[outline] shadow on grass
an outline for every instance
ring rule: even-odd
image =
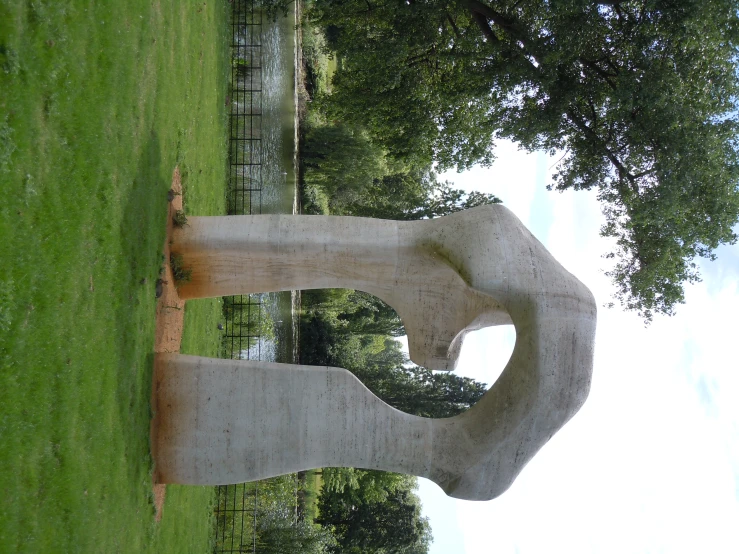
[[[142,151],[134,180],[127,198],[120,201],[124,207],[120,230],[120,240],[125,262],[119,266],[126,273],[122,299],[117,304],[116,320],[120,329],[129,329],[117,341],[120,370],[115,396],[121,422],[127,422],[127,427],[120,431],[125,434],[126,449],[132,457],[127,465],[128,483],[149,483],[152,464],[149,442],[150,403],[153,363],[153,353],[156,303],[154,286],[160,265],[162,248],[164,243],[167,212],[168,168],[163,167],[159,137],[152,130]],[[146,333],[146,338],[139,334]]]

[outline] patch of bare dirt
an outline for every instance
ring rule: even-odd
[[[158,299],[156,309],[156,317],[155,352],[179,352],[181,343],[184,318],[184,311],[185,301],[179,298],[170,266],[170,244],[174,226],[173,217],[178,210],[182,210],[182,195],[181,176],[178,166],[173,172],[167,221],[166,237],[163,251],[164,255],[164,267],[157,285]],[[153,487],[155,510],[155,518],[157,522],[161,521],[166,493],[166,485],[158,483],[155,470]],[[151,423],[151,431],[152,453],[156,457],[153,447],[156,443],[156,431],[157,423],[155,398],[153,398],[154,417]]]
[[[161,521],[163,513],[163,508],[166,495],[166,484],[153,484],[153,488],[155,511],[155,520],[158,524]]]
[[[164,247],[164,270],[161,275],[160,281],[157,285],[158,294],[161,285],[161,294],[158,299],[156,311],[156,323],[155,352],[179,352],[180,348],[183,326],[185,301],[179,298],[169,261],[171,252],[170,245],[173,228],[173,217],[178,210],[182,210],[182,192],[180,172],[178,166],[173,173],[171,189],[173,193],[172,198],[168,205],[167,234]]]

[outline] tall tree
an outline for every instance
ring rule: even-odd
[[[302,299],[303,308],[300,319],[300,363],[308,365],[330,365],[350,369],[361,366],[366,363],[368,356],[383,359],[390,364],[401,364],[405,356],[395,348],[395,341],[390,341],[390,347],[386,347],[386,339],[392,336],[396,337],[406,334],[402,322],[395,311],[376,297],[362,292],[345,289],[324,289],[320,290],[304,291]]]
[[[491,162],[491,146],[496,138],[513,139],[527,149],[565,152],[554,176],[556,189],[597,189],[607,221],[601,233],[616,240],[615,265],[610,274],[616,285],[616,296],[627,308],[639,311],[647,321],[657,312],[671,314],[683,298],[683,283],[699,280],[695,257],[711,258],[718,245],[737,241],[733,228],[739,218],[737,130],[739,15],[734,0],[556,0],[437,0],[417,1],[315,0],[310,17],[324,27],[331,48],[339,54],[342,63],[334,78],[333,93],[325,102],[336,118],[366,126],[393,156],[435,160],[441,168]]]
[[[362,196],[344,206],[343,214],[356,216],[398,220],[411,220],[428,219],[445,216],[463,210],[483,205],[502,202],[494,195],[473,191],[468,193],[460,189],[454,189],[448,181],[439,182],[434,173],[427,171],[409,171],[393,174],[374,180],[372,185],[366,189]]]
[[[341,491],[335,490],[322,490],[319,500],[319,515],[316,522],[322,525],[332,527],[338,543],[335,552],[363,554],[420,553],[427,552],[431,537],[431,530],[427,519],[422,517],[419,499],[414,493],[415,479],[407,476],[396,476],[392,474],[367,470],[362,472],[361,479],[373,479],[376,483],[387,484],[385,494],[379,497],[375,494],[364,494],[377,488],[368,486],[346,487]]]
[[[337,213],[343,205],[362,195],[364,190],[372,186],[373,180],[379,179],[387,173],[384,151],[370,140],[360,126],[353,126],[337,123],[325,125],[315,125],[310,127],[305,138],[305,146],[302,153],[302,159],[306,172],[305,179],[307,184],[320,186],[329,196],[331,211]]]
[[[300,363],[308,365],[327,365],[341,367],[353,372],[373,393],[394,407],[408,413],[425,417],[449,417],[464,411],[476,403],[489,388],[486,384],[449,372],[435,372],[411,363],[401,348],[400,343],[391,337],[404,334],[402,323],[394,310],[375,297],[356,291],[331,289],[304,293],[303,303],[305,307],[301,316],[301,332]]]
[[[366,334],[396,337],[405,335],[405,329],[401,320],[396,311],[378,298],[370,294],[359,291],[352,291],[348,297],[350,309],[338,314],[337,319],[346,325],[341,329],[350,334]]]
[[[449,372],[435,372],[423,367],[414,365],[405,359],[403,364],[393,366],[377,363],[371,363],[352,369],[358,378],[375,394],[390,405],[404,412],[423,417],[442,418],[454,416],[465,411],[477,402],[488,391],[488,386],[484,383]]]

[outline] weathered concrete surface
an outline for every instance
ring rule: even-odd
[[[156,448],[159,477],[164,482],[211,484],[241,482],[313,467],[352,466],[410,473],[432,479],[453,497],[486,500],[504,492],[528,461],[579,408],[587,396],[591,376],[596,313],[593,297],[584,285],[562,268],[511,212],[501,206],[486,206],[434,220],[399,222],[360,218],[280,215],[189,218],[189,225],[176,234],[172,247],[193,270],[193,281],[180,289],[181,297],[190,298],[309,288],[353,288],[376,295],[396,309],[407,328],[411,360],[434,369],[453,369],[465,331],[512,321],[518,334],[512,357],[496,384],[473,408],[454,418],[431,420],[403,414],[382,403],[345,370],[161,355],[157,360],[158,409],[161,420]]]

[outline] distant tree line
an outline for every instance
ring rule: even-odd
[[[346,289],[324,289],[303,292],[303,309],[300,322],[301,345],[300,352],[300,363],[306,365],[325,365],[344,368],[353,372],[373,393],[392,406],[407,413],[425,417],[450,417],[463,412],[479,400],[488,388],[486,384],[449,372],[435,372],[411,363],[398,341],[393,338],[406,334],[402,323],[394,310],[372,295]]]
[[[329,468],[324,471],[324,485],[319,500],[319,516],[316,522],[332,530],[337,542],[328,548],[329,552],[339,554],[423,554],[427,552],[431,537],[431,531],[427,518],[421,517],[421,508],[418,498],[413,492],[416,487],[416,479],[407,475],[349,468]]]

